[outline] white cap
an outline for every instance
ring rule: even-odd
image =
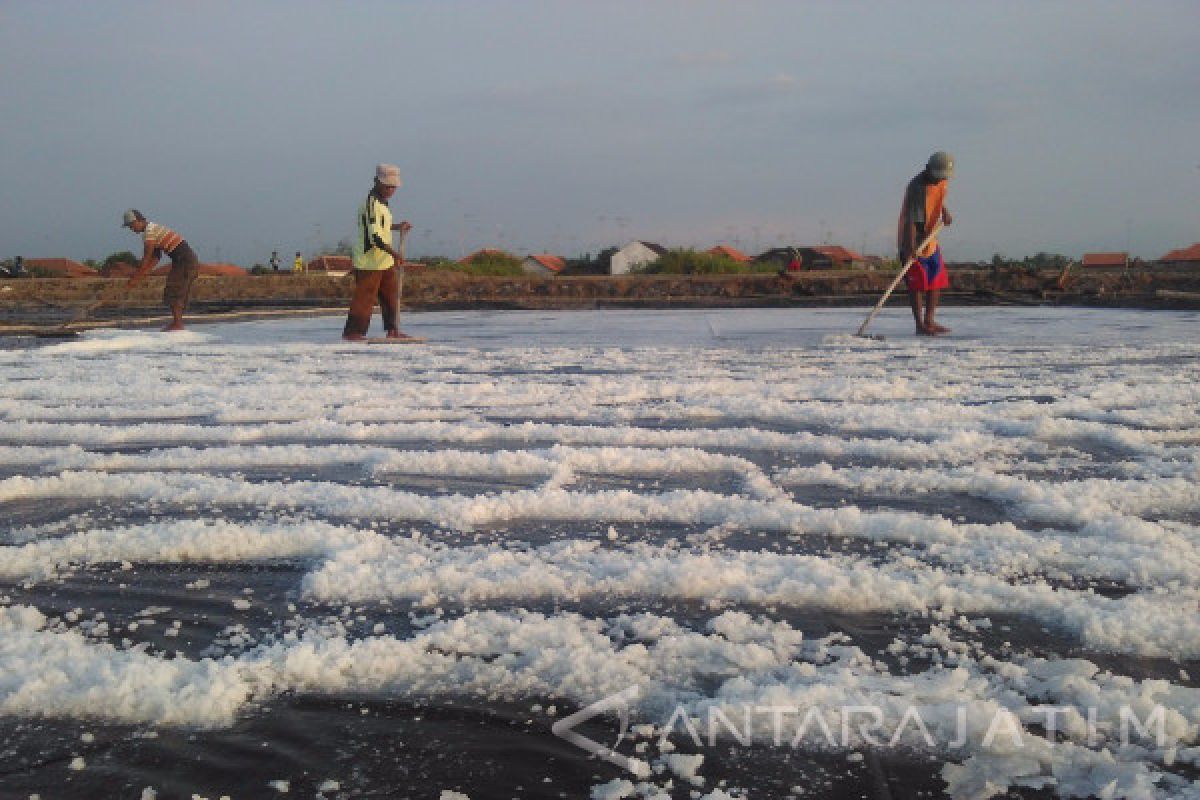
[[[376,170],[375,179],[381,184],[386,186],[397,187],[401,185],[401,180],[398,166],[382,163],[377,166]]]

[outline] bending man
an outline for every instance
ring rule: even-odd
[[[130,209],[123,214],[123,226],[141,235],[144,241],[144,253],[141,265],[125,284],[128,289],[137,284],[158,262],[164,252],[171,260],[171,267],[164,290],[163,301],[172,314],[172,322],[162,329],[166,331],[184,331],[183,316],[189,302],[192,289],[199,272],[199,264],[196,254],[180,234],[160,224],[151,222],[138,210]]]
[[[406,232],[412,228],[407,220],[394,225],[388,201],[401,184],[398,167],[388,164],[381,164],[377,167],[373,188],[358,210],[357,231],[352,250],[355,288],[342,338],[348,341],[365,341],[375,301],[379,303],[387,338],[410,338],[399,330],[397,322],[399,298],[399,285],[404,258],[392,247],[392,230]]]

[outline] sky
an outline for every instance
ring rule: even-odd
[[[572,256],[639,238],[674,247],[709,247],[722,241],[753,252],[784,244],[836,243],[876,254],[892,254],[902,188],[936,149],[954,153],[957,171],[946,203],[956,217],[942,244],[950,260],[1123,249],[1148,259],[1200,240],[1200,7],[1196,0],[941,2],[754,0],[509,0],[88,2],[0,0],[0,256],[98,258],[139,244],[118,222],[129,206],[183,233],[205,262],[265,263],[272,252],[313,254],[349,236],[378,161],[398,164],[405,182],[391,203],[395,216],[413,221],[408,254],[458,256],[483,246]]]

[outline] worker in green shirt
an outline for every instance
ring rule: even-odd
[[[401,231],[404,236],[412,226],[408,221],[393,223],[388,201],[401,184],[398,166],[382,163],[377,167],[373,188],[358,209],[357,232],[352,248],[355,288],[342,338],[350,342],[366,340],[374,304],[379,302],[387,338],[401,339],[410,337],[398,329],[399,284],[403,267],[403,256],[392,247],[392,231]]]

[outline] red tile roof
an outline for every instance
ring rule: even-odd
[[[99,277],[99,273],[87,266],[71,259],[61,258],[30,258],[24,260],[24,266],[27,271],[37,270],[52,273],[58,277],[70,277],[74,278]]]
[[[527,257],[532,259],[545,268],[555,273],[561,272],[566,266],[564,259],[558,256],[550,254],[531,254]]]
[[[1122,267],[1126,266],[1128,262],[1128,254],[1124,252],[1102,252],[1098,253],[1087,253],[1082,256],[1082,266],[1087,267],[1118,266]]]
[[[825,245],[823,246],[815,246],[811,248],[835,261],[844,262],[862,261],[863,257],[859,254],[853,251],[843,247],[834,245]]]
[[[716,245],[707,252],[714,255],[718,255],[727,257],[741,263],[745,263],[751,261],[750,257],[737,249],[727,245]]]
[[[1196,243],[1188,247],[1174,250],[1169,252],[1160,259],[1160,261],[1168,262],[1173,261],[1185,261],[1187,262],[1200,261],[1200,243]]]

